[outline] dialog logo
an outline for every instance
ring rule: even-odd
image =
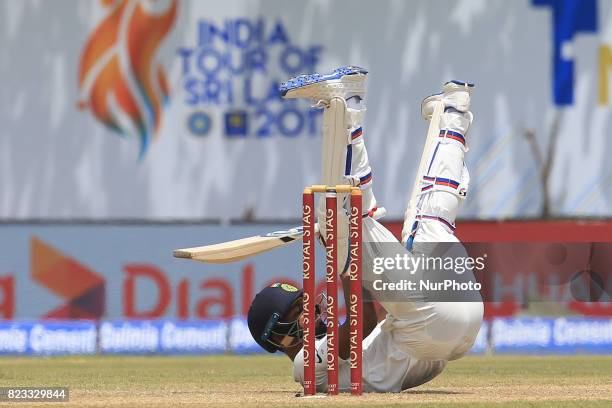
[[[59,297],[64,303],[41,317],[56,319],[100,319],[104,314],[106,308],[105,295],[106,281],[103,277],[86,266],[36,237],[31,238],[31,275],[32,279]]]

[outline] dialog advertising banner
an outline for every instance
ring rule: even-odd
[[[0,258],[0,317],[6,319],[114,319],[145,320],[163,318],[184,320],[199,319],[230,318],[237,315],[245,315],[255,294],[266,285],[279,281],[301,286],[301,245],[297,243],[247,260],[229,264],[214,265],[173,258],[172,249],[226,241],[289,228],[289,225],[264,225],[227,227],[218,225],[178,226],[76,225],[23,225],[3,226],[0,230],[0,238],[3,248]],[[323,253],[319,257],[319,272],[323,270]],[[320,272],[320,289],[324,286],[324,274]]]
[[[302,246],[300,240],[260,255],[226,264],[208,264],[172,257],[172,249],[217,243],[293,228],[291,224],[195,225],[174,224],[158,225],[84,224],[73,225],[3,225],[0,229],[0,318],[10,320],[64,319],[127,320],[176,319],[182,321],[209,319],[229,319],[236,316],[245,316],[256,293],[276,281],[302,287]],[[561,315],[612,316],[612,275],[609,268],[612,257],[612,245],[604,242],[466,242],[463,247],[469,254],[463,261],[473,260],[474,284],[485,303],[485,317],[514,316],[530,308],[533,313],[540,314],[539,304],[549,304],[543,310]],[[316,245],[317,293],[325,291],[325,256],[320,245]],[[381,267],[380,259],[374,259],[372,289],[380,287],[378,271]],[[449,291],[440,291],[430,294],[432,300],[453,301]],[[111,332],[130,333],[134,326],[104,326]],[[397,278],[402,282],[416,278],[407,270]],[[471,226],[464,226],[467,236],[472,227],[490,234],[482,225]],[[502,239],[504,230],[494,224],[489,227]],[[454,263],[456,274],[463,271],[470,265]],[[445,276],[430,275],[430,286],[436,276],[446,285]],[[395,232],[402,224],[389,223],[388,227]],[[170,334],[184,329],[167,327]],[[423,257],[415,256],[409,262],[420,262]],[[341,300],[339,314],[346,314]],[[576,224],[577,237],[582,229]]]

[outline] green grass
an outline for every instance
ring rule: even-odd
[[[422,407],[489,407],[612,407],[612,357],[590,356],[555,357],[469,357],[450,363],[445,371],[431,382],[415,389],[398,394],[371,394],[358,397],[348,395],[310,399],[294,397],[302,388],[292,380],[290,361],[284,357],[264,356],[148,357],[70,357],[48,358],[0,358],[0,386],[66,386],[70,388],[70,406],[157,406],[161,407],[181,405],[223,407],[271,406],[275,407],[320,406],[330,407],[363,405],[369,407],[403,406]]]

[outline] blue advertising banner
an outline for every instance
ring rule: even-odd
[[[612,353],[612,319],[589,319],[589,320],[578,318],[556,318],[552,324],[552,337],[549,349],[557,353]]]
[[[474,344],[471,349],[470,352],[474,354],[483,354],[488,350],[489,346],[488,340],[489,332],[489,325],[486,321],[482,323],[481,327]]]
[[[246,318],[238,317],[232,319],[229,326],[230,331],[228,349],[235,353],[241,354],[256,353],[264,353],[264,351],[253,339],[249,331]]]
[[[181,321],[163,320],[101,321],[98,326],[92,322],[80,321],[0,322],[0,355],[63,355],[114,354],[131,355],[154,354],[189,354],[200,355],[230,352],[240,354],[264,353],[251,337],[246,320],[242,316],[227,320]],[[501,354],[612,354],[612,319],[582,318],[549,318],[531,317],[527,318],[498,318],[489,323],[485,321],[471,350],[471,354],[482,354],[488,351]]]
[[[51,355],[75,354],[84,355],[96,353],[97,331],[94,323],[83,321],[63,321],[51,322],[0,322],[0,354]]]
[[[103,322],[100,326],[100,353],[105,354],[150,354],[154,353],[169,354],[198,354],[221,353],[227,350],[227,323],[221,320],[201,321],[175,321],[161,320],[159,321],[125,321]]]
[[[104,322],[100,324],[100,349],[101,353],[110,354],[114,354],[129,353],[127,354],[155,353],[159,351],[159,331],[154,322],[142,321],[120,321],[116,322]]]
[[[556,318],[523,318],[503,319],[499,318],[493,320],[491,338],[493,350],[497,353],[522,354],[575,354],[579,353],[608,354],[612,353],[612,319]]]

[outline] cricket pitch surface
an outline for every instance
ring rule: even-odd
[[[54,403],[25,404],[29,406],[128,407],[170,407],[187,405],[191,407],[331,407],[396,407],[400,406],[421,407],[612,407],[612,356],[471,356],[450,363],[442,374],[427,384],[398,394],[365,394],[358,398],[349,394],[336,397],[306,398],[296,396],[302,388],[292,380],[290,360],[283,356],[224,356],[188,356],[182,357],[148,356],[126,357],[113,356],[29,358],[0,357],[0,386],[69,386],[70,402],[66,404]]]

